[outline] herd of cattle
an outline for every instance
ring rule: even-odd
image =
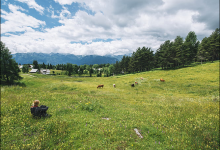
[[[97,89],[102,87],[103,89],[104,85],[102,84],[101,84],[97,86]],[[132,84],[131,83],[131,87],[134,87],[134,85],[139,83],[135,81],[135,84]],[[161,82],[165,82],[165,80],[161,78],[160,80]],[[116,86],[114,83],[113,85],[114,89]],[[140,79],[143,80],[142,76]]]

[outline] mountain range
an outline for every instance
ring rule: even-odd
[[[124,55],[107,55],[103,56],[95,55],[84,55],[86,56],[80,55],[69,54],[53,53],[15,53],[17,54],[12,54],[12,56],[18,64],[32,64],[34,60],[38,60],[38,64],[48,64],[48,63],[53,65],[70,63],[72,64],[81,65],[88,64],[86,65],[95,64],[108,64],[106,63],[113,64],[117,62],[115,61],[121,61],[121,60]],[[129,56],[132,54],[129,54],[125,56]]]

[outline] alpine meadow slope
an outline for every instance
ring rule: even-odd
[[[152,71],[145,72],[120,76],[102,77],[70,77],[63,75],[53,75],[55,76],[36,74],[19,74],[25,78],[21,81],[27,86],[1,86],[1,149],[108,149],[209,149],[219,149],[219,61],[214,61],[214,63],[196,64],[194,66],[173,70],[164,70],[156,69]],[[48,112],[53,117],[37,119],[32,118],[30,111],[30,107],[35,99],[40,100],[40,105],[45,105],[49,107]],[[133,129],[137,128],[143,138],[139,137]],[[104,84],[104,89],[97,89],[98,84]],[[134,87],[130,86],[136,81],[139,83]],[[160,78],[164,78],[165,82],[160,82]],[[114,83],[117,88],[112,88]],[[139,79],[143,76],[143,80]]]

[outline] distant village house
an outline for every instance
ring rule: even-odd
[[[45,69],[41,68],[40,71],[41,74],[50,74],[50,70],[49,69]],[[28,73],[37,73],[38,71],[38,69],[33,69]]]
[[[33,69],[28,73],[34,73],[38,72],[38,69]]]
[[[49,69],[45,69],[41,68],[40,71],[40,73],[45,74],[50,74],[50,70]]]

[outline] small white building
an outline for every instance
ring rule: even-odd
[[[97,68],[97,69],[98,71],[99,69],[99,71],[103,68]],[[95,69],[94,67],[93,70],[96,70],[96,67]]]
[[[22,69],[23,67],[23,65],[18,65],[19,69]]]
[[[38,69],[33,69],[28,73],[34,73],[38,72]]]
[[[45,74],[50,74],[50,70],[49,69],[45,69],[41,68],[40,71],[40,73]]]

